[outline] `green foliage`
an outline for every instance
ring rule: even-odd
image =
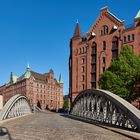
[[[123,47],[122,51],[115,60],[114,59],[109,69],[104,72],[101,77],[99,81],[100,88],[103,89],[108,90],[112,92],[129,101],[134,100],[138,97],[140,97],[140,93],[138,92],[137,94],[135,91],[135,85],[136,83],[140,84],[140,57],[137,56],[133,54],[132,49],[130,48],[131,47],[127,45]]]
[[[68,109],[69,107],[69,103],[68,99],[66,100],[64,100],[64,104],[63,107],[64,109]]]

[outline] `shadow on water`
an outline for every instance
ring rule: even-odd
[[[12,140],[11,136],[8,129],[5,127],[0,127],[0,140],[1,138],[5,138],[5,136],[8,140]]]

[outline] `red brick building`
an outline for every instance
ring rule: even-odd
[[[4,96],[3,97],[3,104],[5,104],[10,98],[16,94],[21,94],[27,96],[32,107],[35,107],[36,105],[42,109],[46,109],[47,108],[51,110],[57,110],[61,108],[63,108],[63,84],[61,74],[58,81],[54,78],[54,74],[53,70],[50,70],[49,73],[40,74],[31,70],[30,69],[29,65],[28,65],[25,73],[18,78],[19,77],[15,76],[11,73],[10,78],[10,82],[0,87],[0,95]]]
[[[131,46],[135,54],[140,54],[140,11],[139,11],[134,19],[134,23],[132,26],[126,27],[125,28],[124,22],[119,19],[109,11],[107,7],[105,7],[100,10],[100,14],[93,26],[91,28],[85,36],[83,36],[81,31],[80,30],[78,22],[77,21],[75,29],[72,39],[71,37],[70,48],[69,68],[70,86],[70,95],[71,101],[73,101],[80,91],[85,90],[83,89],[99,88],[98,82],[101,75],[110,65],[112,59],[116,58],[118,54],[119,54],[121,50],[123,45],[128,44]]]

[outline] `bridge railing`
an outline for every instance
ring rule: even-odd
[[[81,92],[75,99],[71,107],[70,114],[75,116],[88,119],[98,123],[107,124],[114,126],[120,127],[133,130],[136,131],[140,131],[140,111],[132,105],[123,99],[116,95],[108,91],[103,90],[99,90],[91,89],[90,90],[86,90]]]
[[[5,120],[3,119],[11,118],[24,115],[32,113],[30,105],[28,102],[28,100],[26,96],[20,95],[18,94],[14,96],[10,99],[9,100],[4,106],[0,112],[0,120]]]

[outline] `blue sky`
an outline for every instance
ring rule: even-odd
[[[105,6],[108,6],[109,10],[120,19],[125,21],[126,25],[133,23],[134,18],[136,14],[140,8],[140,0],[122,0],[120,5],[119,0],[69,0],[0,0],[0,85],[1,85],[9,81],[10,72],[12,72],[18,76],[25,72],[26,66],[29,62],[31,69],[37,72],[43,73],[47,72],[52,68],[54,71],[56,79],[58,79],[60,74],[62,74],[64,85],[64,94],[68,94],[69,82],[68,60],[69,56],[69,41],[73,34],[77,18],[79,21],[80,27],[84,35],[96,20],[100,12],[100,9]]]

